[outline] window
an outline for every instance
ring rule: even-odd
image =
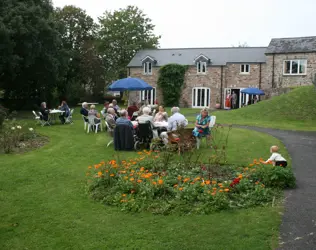
[[[243,74],[249,74],[250,72],[250,65],[248,64],[244,64],[240,65],[240,73]]]
[[[304,75],[306,74],[307,66],[307,60],[287,60],[285,61],[284,62],[284,69],[283,74],[286,75]]]
[[[154,105],[156,100],[156,89],[155,87],[151,90],[146,90],[140,91],[140,100],[139,100],[140,102],[144,101],[148,101],[149,106],[150,105]]]
[[[210,88],[200,87],[196,87],[192,89],[192,107],[194,108],[209,107],[210,103]]]
[[[144,74],[149,75],[153,74],[152,73],[152,63],[150,62],[145,62],[143,65],[144,70]]]
[[[206,69],[207,65],[206,67],[206,62],[199,61],[198,63],[197,61],[197,73],[206,73]]]

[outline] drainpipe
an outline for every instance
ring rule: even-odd
[[[274,79],[274,72],[275,70],[274,69],[275,65],[274,67],[275,63],[275,54],[273,54],[272,70],[272,88],[276,87],[275,86]]]
[[[130,76],[131,72],[130,67],[128,67],[128,76]]]
[[[260,63],[259,66],[259,89],[261,89],[262,81],[261,77],[262,79],[262,63]],[[259,96],[259,102],[261,100],[261,96]]]
[[[223,98],[223,66],[221,66],[221,80],[220,95],[220,108],[222,108]]]

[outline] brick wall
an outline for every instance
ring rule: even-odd
[[[267,70],[265,76],[266,77],[265,82],[266,82],[265,89],[276,88],[282,88],[294,86],[312,85],[312,78],[316,72],[316,53],[296,53],[294,54],[278,54],[274,55],[274,85],[272,80],[273,64],[273,55],[266,55],[267,60],[266,62],[267,66]],[[293,60],[296,59],[307,59],[307,75],[283,75],[283,66],[284,60]]]

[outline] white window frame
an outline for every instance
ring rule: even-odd
[[[147,96],[146,95],[145,97],[146,90],[140,91],[139,94],[139,101],[141,102],[145,100],[146,100],[146,96],[147,97],[147,101],[149,99],[148,97],[150,97],[150,101],[152,102],[148,103],[150,105],[154,105],[156,100],[157,93],[156,91],[156,87],[152,87],[154,88],[151,90],[147,90]]]
[[[192,108],[200,108],[209,107],[211,103],[211,89],[206,87],[193,87],[192,90]],[[203,91],[204,89],[205,93],[205,97],[203,105],[197,105],[197,101],[198,91],[199,89]],[[209,90],[209,94],[208,103],[207,102],[207,90]],[[194,89],[195,91],[195,96],[194,93]]]
[[[150,61],[143,63],[143,74],[146,75],[152,75],[152,62],[148,62]],[[149,66],[150,64],[150,68]]]
[[[307,75],[307,59],[292,59],[290,60],[284,60],[283,63],[283,75],[290,75],[294,76],[299,75]],[[298,61],[298,73],[292,73],[292,67],[293,61]],[[305,72],[303,73],[299,73],[300,67],[302,61],[306,62],[305,63]],[[290,62],[290,73],[286,73],[286,62]]]
[[[241,64],[240,67],[240,74],[250,74],[250,64]],[[246,69],[248,65],[248,71],[247,73]],[[242,71],[242,66],[244,69],[244,71]]]
[[[207,70],[207,63],[202,61],[198,61],[197,64],[197,74],[206,74]],[[205,71],[203,73],[203,66],[205,67]]]

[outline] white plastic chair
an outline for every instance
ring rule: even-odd
[[[83,115],[82,114],[82,118],[84,122],[84,130],[86,130],[89,124],[88,119],[88,117]]]
[[[68,124],[73,124],[72,116],[74,111],[74,109],[71,109],[70,113],[68,117],[65,117],[65,123],[63,124],[70,123]]]
[[[210,129],[214,127],[216,123],[216,116],[211,116],[211,121],[210,119],[209,127]]]
[[[102,130],[102,124],[101,119],[96,117],[97,116],[92,115],[94,116],[90,115],[92,116],[88,116],[88,120],[89,122],[87,132],[88,134],[94,127],[95,129],[95,133],[97,133],[100,125],[101,132]],[[101,120],[100,121],[99,123],[95,123],[95,119]]]
[[[108,121],[105,121],[105,125],[107,129],[107,130],[109,133],[114,131],[113,128],[111,128],[107,122]],[[110,144],[111,145],[114,141],[113,138],[110,142],[108,142],[107,146],[108,148]]]
[[[41,123],[40,120],[40,116],[36,114],[37,113],[33,110],[32,112],[34,116],[34,119],[38,122],[36,123]]]
[[[46,121],[43,119],[41,119],[39,120],[42,126],[44,127],[46,125],[52,126],[51,125],[49,121],[50,121],[49,117],[47,121]],[[42,113],[40,112],[38,112],[41,118],[42,117],[43,117]]]

